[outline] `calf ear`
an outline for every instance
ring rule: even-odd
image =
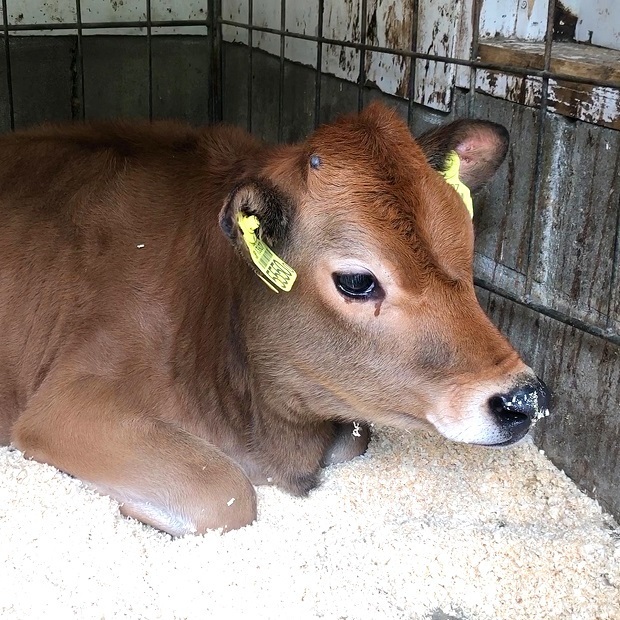
[[[503,161],[507,152],[509,143],[509,135],[507,130],[501,125],[487,121],[479,120],[468,120],[462,119],[424,133],[417,141],[422,148],[431,166],[440,172],[444,172],[447,167],[447,159],[450,152],[455,151],[460,157],[460,180],[472,190],[476,189],[485,184],[497,170]]]
[[[239,215],[254,216],[258,219],[260,226],[257,232],[262,241],[272,247],[276,247],[282,243],[288,229],[292,210],[290,201],[285,195],[269,182],[264,180],[250,180],[238,185],[228,196],[219,215],[219,223],[222,230],[235,246],[239,247],[242,236],[238,223]]]

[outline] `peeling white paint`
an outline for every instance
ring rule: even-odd
[[[587,122],[605,125],[616,129],[620,128],[620,93],[618,89],[602,87],[591,87],[560,82],[550,79],[548,91],[548,110]],[[476,74],[476,88],[480,91],[493,96],[524,105],[535,107],[540,105],[542,93],[542,80],[536,77],[526,78],[488,71],[478,70]]]
[[[378,0],[369,3],[369,23],[373,23],[372,32],[372,39],[369,38],[368,43],[386,48],[410,50],[412,37],[412,11],[413,5],[411,0],[404,0],[397,2],[386,0]],[[409,72],[411,61],[404,57],[391,54],[369,53],[366,60],[367,80],[377,85],[381,90],[390,94],[401,96],[407,96],[408,90]]]
[[[524,40],[543,41],[545,37],[548,7],[548,0],[483,0],[481,11],[480,38],[515,38]],[[561,0],[562,5],[577,17],[576,40],[614,49],[620,49],[620,0]]]
[[[601,87],[592,87],[587,97],[583,95],[583,91],[564,84],[560,84],[553,80],[549,80],[549,94],[550,108],[562,113],[561,107],[569,105],[574,108],[574,112],[571,116],[593,123],[611,125],[620,123],[620,92],[616,89]]]
[[[351,42],[359,42],[361,38],[361,2],[357,0],[326,0],[324,7],[324,18],[323,33],[326,38],[336,39]],[[360,67],[360,53],[354,49],[335,45],[326,45],[324,49],[322,71],[350,81],[356,81],[359,75]]]
[[[419,0],[417,51],[446,57],[469,58],[471,45],[473,0]],[[545,34],[548,0],[482,0],[480,30],[481,39],[498,36],[541,42]],[[413,0],[367,0],[368,44],[395,49],[411,49]],[[471,69],[434,61],[418,60],[415,64],[414,100],[426,106],[448,112],[451,107],[454,86],[469,87],[471,76]],[[563,5],[578,16],[577,38],[620,49],[620,0],[563,0]],[[386,93],[407,97],[411,60],[397,55],[368,52],[364,58],[365,78]],[[328,38],[348,42],[362,42],[362,0],[324,0],[323,35]],[[11,24],[76,22],[75,0],[9,0],[9,20]],[[527,105],[534,105],[540,94],[540,81],[477,71],[474,82],[481,91]],[[146,0],[82,0],[82,19],[84,23],[146,20]],[[576,117],[593,122],[613,123],[619,117],[617,91],[596,87],[582,102],[572,102]],[[355,48],[326,43],[323,47],[321,71],[352,82],[359,80],[361,55]],[[207,20],[208,0],[152,0],[152,20]],[[288,0],[284,22],[287,32],[317,35],[319,0],[300,2]],[[318,46],[316,42],[284,37],[284,54],[287,59],[316,68]],[[253,5],[253,24],[279,31],[282,22],[280,0],[254,0]],[[224,20],[248,24],[249,0],[222,0],[222,16]],[[279,35],[254,30],[252,37],[253,46],[270,54],[279,55],[283,38]],[[223,25],[224,41],[248,44],[248,29],[238,26]],[[565,85],[554,85],[550,90],[550,102],[561,113],[568,113],[561,97],[571,96]],[[208,27],[204,26],[156,28],[154,34],[206,34]],[[145,34],[146,28],[87,30],[83,34]],[[75,31],[56,31],[55,34],[67,34]]]
[[[473,31],[473,0],[420,0],[418,18],[417,51],[435,55],[463,59],[470,59]],[[435,109],[448,112],[451,108],[453,89],[456,86],[469,89],[472,76],[470,67],[420,60],[416,64],[416,74],[414,96],[414,101]]]
[[[548,5],[548,0],[483,0],[481,11],[480,38],[516,38],[528,40],[541,40],[545,36]]]
[[[580,0],[576,13],[579,17],[576,30],[576,40],[584,42],[589,42],[595,45],[620,50],[620,0]]]
[[[471,49],[473,38],[473,20],[474,0],[461,0],[461,18],[456,22],[458,25],[458,32],[455,44],[454,53],[454,58],[465,59],[469,59],[471,55]],[[472,71],[469,67],[463,66],[456,66],[455,85],[462,88],[469,88],[472,76]]]
[[[75,23],[77,19],[75,0],[8,0],[8,20],[11,25]],[[142,0],[81,0],[81,21],[86,24],[105,22],[115,23],[125,21],[146,22],[146,2]],[[151,15],[153,21],[188,20],[207,20],[207,4],[205,0],[151,0]],[[138,35],[146,33],[146,27],[135,28],[84,30],[84,36],[105,34],[126,35]],[[159,34],[207,34],[206,24],[205,26],[154,28],[153,32]],[[76,29],[54,31],[44,30],[18,31],[15,35],[58,35],[75,34]],[[0,8],[0,21],[3,13]]]
[[[412,0],[367,0],[368,44],[397,49],[411,49]],[[348,42],[361,42],[361,0],[326,0],[324,4],[323,27],[323,37]],[[397,55],[373,53],[368,52],[365,60],[366,80],[374,83],[385,92],[398,95],[405,95],[409,71],[409,61]],[[352,82],[359,80],[361,52],[355,48],[332,44],[326,44],[323,49],[321,71]],[[318,2],[292,4],[288,2],[285,17],[286,30],[292,32],[317,36],[318,14]],[[290,60],[315,67],[317,58],[317,43],[293,38],[285,38],[285,57]],[[278,30],[281,24],[280,1],[253,3],[253,24]],[[223,0],[223,18],[245,23],[248,18],[248,0]],[[280,54],[280,36],[254,31],[252,44],[259,49],[275,55]],[[247,29],[225,26],[223,34],[225,40],[247,44]]]
[[[524,78],[517,76],[483,70],[478,70],[476,74],[475,87],[480,91],[493,96],[524,105],[533,106],[537,105],[540,101],[542,93],[542,83],[541,79],[536,77]]]

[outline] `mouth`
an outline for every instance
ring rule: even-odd
[[[494,443],[477,443],[476,445],[493,448],[500,448],[513,446],[519,443],[527,436],[532,426],[527,419],[527,423],[521,420],[510,432],[510,436],[508,439]]]

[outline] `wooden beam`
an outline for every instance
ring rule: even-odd
[[[620,87],[620,51],[583,44],[559,42],[553,44],[550,68],[551,72],[578,77],[608,81],[610,87]],[[544,66],[544,43],[518,40],[487,40],[481,42],[479,46],[479,59],[486,62],[500,63],[509,66],[542,70]]]

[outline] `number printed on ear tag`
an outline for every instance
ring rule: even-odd
[[[296,272],[284,261],[279,257],[257,236],[256,232],[260,226],[260,222],[256,216],[249,216],[239,213],[237,217],[238,224],[242,232],[243,238],[253,262],[262,274],[261,279],[276,292],[280,290],[287,292],[291,290],[297,276]]]

